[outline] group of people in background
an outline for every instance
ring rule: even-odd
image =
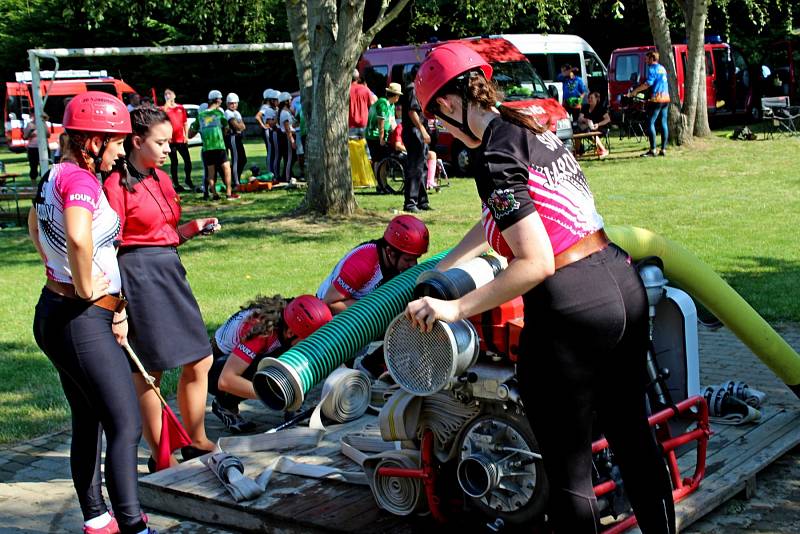
[[[381,162],[393,153],[402,153],[404,157],[404,211],[411,213],[432,209],[426,192],[435,187],[436,155],[432,148],[435,144],[435,127],[431,129],[427,120],[422,116],[412,82],[404,88],[397,82],[390,83],[385,89],[385,96],[378,97],[366,86],[357,69],[353,72],[350,90],[350,104],[348,120],[350,138],[366,138],[368,153],[378,180],[378,193],[387,192],[378,171]]]
[[[293,98],[290,93],[269,88],[264,90],[262,104],[255,118],[263,133],[264,142],[267,149],[267,164],[269,171],[273,176],[273,181],[289,183],[292,181],[292,168],[296,160],[300,166],[301,178],[304,174],[304,150],[307,133],[307,127],[299,96]]]
[[[173,187],[177,193],[187,191],[203,192],[203,199],[219,200],[223,192],[228,200],[238,199],[237,186],[245,180],[245,171],[248,159],[244,142],[244,137],[247,126],[239,108],[240,100],[238,94],[231,92],[225,96],[218,90],[209,91],[207,101],[200,105],[196,120],[190,124],[189,116],[184,106],[176,101],[176,93],[169,88],[164,91],[164,104],[159,108],[166,113],[172,126],[172,136],[169,142],[170,172]],[[268,89],[263,92],[263,103],[254,118],[263,132],[263,137],[267,150],[266,167],[273,181],[289,183],[296,179],[292,172],[294,163],[299,162],[301,180],[304,173],[304,149],[306,134],[306,125],[299,96],[292,97],[291,93]],[[203,186],[196,186],[192,178],[193,167],[189,150],[189,140],[198,134],[202,137],[201,156],[203,164]],[[141,107],[155,107],[151,101],[146,102],[138,95],[131,95],[127,107],[129,112]],[[179,155],[183,162],[183,185],[179,173]],[[217,191],[217,176],[222,179],[223,187]]]

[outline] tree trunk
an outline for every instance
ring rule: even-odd
[[[663,0],[646,0],[651,32],[657,49],[659,53],[659,62],[666,68],[671,101],[668,120],[670,139],[673,143],[680,145],[691,139],[692,128],[687,122],[687,118],[681,111],[681,104],[672,44]],[[685,135],[688,130],[688,139]]]
[[[706,74],[704,39],[704,32],[708,8],[708,0],[686,0],[685,7],[685,12],[688,52],[687,50],[688,61],[685,84],[685,94],[683,108],[683,114],[688,117],[687,124],[692,126],[688,134],[696,136],[710,136],[710,129],[708,123],[706,89]]]
[[[387,13],[391,0],[381,0],[380,10],[374,25],[367,30],[363,29],[365,0],[285,0],[302,95],[303,109],[308,127],[308,136],[305,154],[306,174],[309,186],[302,209],[324,214],[350,215],[357,208],[353,192],[347,135],[348,129],[347,120],[349,108],[349,86],[351,75],[361,53],[383,27],[397,17],[410,0],[397,0]]]

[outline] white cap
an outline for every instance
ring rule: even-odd
[[[278,97],[277,96],[279,102],[290,101],[291,101],[292,98],[290,93],[286,92],[281,92],[283,93],[280,93]]]
[[[281,93],[279,91],[272,89],[267,98],[270,99],[278,99]]]
[[[270,88],[269,88],[263,91],[263,99],[268,99],[273,97],[269,96],[274,92],[274,90]]]
[[[237,103],[239,102],[239,98],[237,94],[232,92],[227,95],[226,100],[226,104],[233,103]]]
[[[216,90],[211,90],[208,94],[208,99],[209,101],[218,99],[222,99],[222,94],[220,91]]]

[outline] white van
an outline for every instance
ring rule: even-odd
[[[537,72],[546,83],[555,85],[559,92],[559,97],[563,99],[561,83],[556,83],[557,77],[560,73],[560,67],[564,64],[569,64],[575,68],[580,68],[580,74],[590,91],[598,91],[601,95],[601,101],[606,101],[608,93],[607,68],[594,50],[585,40],[578,36],[567,34],[505,34],[497,36],[506,39],[516,46],[529,60]]]

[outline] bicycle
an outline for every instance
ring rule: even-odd
[[[376,169],[376,177],[378,184],[378,192],[390,194],[402,194],[405,186],[405,175],[404,171],[406,154],[402,153],[393,153],[381,160]]]

